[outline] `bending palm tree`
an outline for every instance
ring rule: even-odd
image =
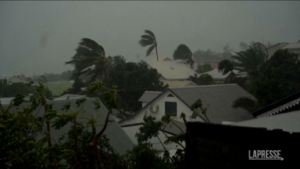
[[[157,62],[158,60],[157,44],[156,38],[153,32],[149,30],[145,30],[145,34],[141,36],[141,41],[140,39],[139,44],[143,47],[150,46],[146,52],[146,57],[150,55],[150,54],[153,50],[154,49],[156,50]]]
[[[83,38],[79,44],[79,45],[76,50],[76,54],[73,56],[71,61],[66,62],[66,64],[71,64],[75,66],[74,76],[78,77],[81,75],[86,75],[91,76],[90,81],[95,81],[98,77],[102,77],[105,81],[106,76],[106,72],[109,66],[109,62],[107,58],[105,56],[105,52],[103,47],[96,42],[92,40],[87,38]]]

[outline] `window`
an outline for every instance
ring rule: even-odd
[[[177,116],[177,103],[175,102],[165,102],[165,115],[176,116]]]

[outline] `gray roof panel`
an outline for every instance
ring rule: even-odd
[[[159,94],[163,93],[159,91],[145,91],[144,93],[139,100],[141,102],[149,102],[159,95]]]
[[[232,105],[235,100],[241,97],[249,97],[256,100],[253,96],[239,86],[235,84],[228,84],[224,85],[213,85],[197,86],[193,86],[180,88],[176,88],[170,89],[189,106],[190,106],[194,103],[199,99],[202,99],[203,106],[207,108],[207,115],[212,123],[220,123],[223,121],[230,121],[235,122],[252,119],[254,117],[250,113],[245,110],[241,108],[233,108]]]

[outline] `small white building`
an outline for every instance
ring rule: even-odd
[[[148,64],[149,68],[152,68],[158,70],[156,71],[162,75],[162,79],[160,80],[173,80],[171,81],[186,80],[186,82],[189,78],[189,76],[194,76],[192,75],[197,74],[194,70],[189,67],[189,65],[183,63],[179,63],[176,61],[147,61],[146,63]]]
[[[249,97],[256,101],[254,97],[239,86],[235,84],[227,84],[225,85],[217,85],[195,86],[168,89],[162,92],[146,91],[139,100],[142,102],[142,108],[134,115],[129,118],[119,121],[123,129],[135,144],[137,141],[135,135],[140,127],[143,123],[143,118],[146,116],[151,116],[156,118],[156,120],[160,120],[165,115],[171,115],[172,119],[182,125],[183,121],[180,117],[181,113],[185,113],[187,121],[193,121],[208,122],[203,114],[199,113],[196,119],[190,119],[193,113],[190,106],[195,103],[199,99],[201,99],[204,107],[207,108],[207,116],[212,123],[222,123],[222,121],[228,121],[237,122],[251,119],[254,117],[248,112],[241,108],[233,108],[232,105],[235,100],[241,97]],[[153,139],[151,143],[156,144],[158,150],[162,150],[162,146],[157,143],[158,139]],[[159,138],[164,141],[166,140],[165,134],[160,133]],[[174,145],[167,145],[169,150],[175,149]]]

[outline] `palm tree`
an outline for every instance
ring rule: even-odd
[[[181,59],[186,60],[187,62],[187,64],[189,64],[193,70],[193,64],[195,63],[192,58],[193,53],[191,51],[188,46],[184,44],[180,44],[175,50],[173,54],[173,58],[174,60]]]
[[[224,74],[226,74],[230,72],[233,73],[233,70],[236,70],[242,73],[246,73],[249,77],[254,77],[258,75],[259,71],[259,69],[262,65],[262,64],[266,62],[268,57],[267,48],[263,46],[263,45],[259,43],[255,43],[255,44],[251,46],[245,51],[237,52],[236,55],[232,56],[232,58],[236,60],[234,61],[224,60],[219,63],[218,70]]]
[[[157,62],[158,60],[157,43],[156,38],[153,32],[149,30],[145,30],[145,34],[141,36],[141,41],[140,39],[139,44],[143,47],[150,46],[146,52],[146,57],[150,55],[150,54],[155,48],[157,58]]]
[[[99,78],[101,78],[105,81],[106,76],[106,72],[109,66],[110,65],[108,60],[105,56],[105,52],[103,47],[93,40],[87,38],[83,38],[80,42],[76,50],[76,52],[71,61],[66,62],[65,64],[71,64],[75,66],[75,69],[73,73],[73,76],[78,77],[82,75],[84,75],[91,76],[89,81],[94,81]]]

